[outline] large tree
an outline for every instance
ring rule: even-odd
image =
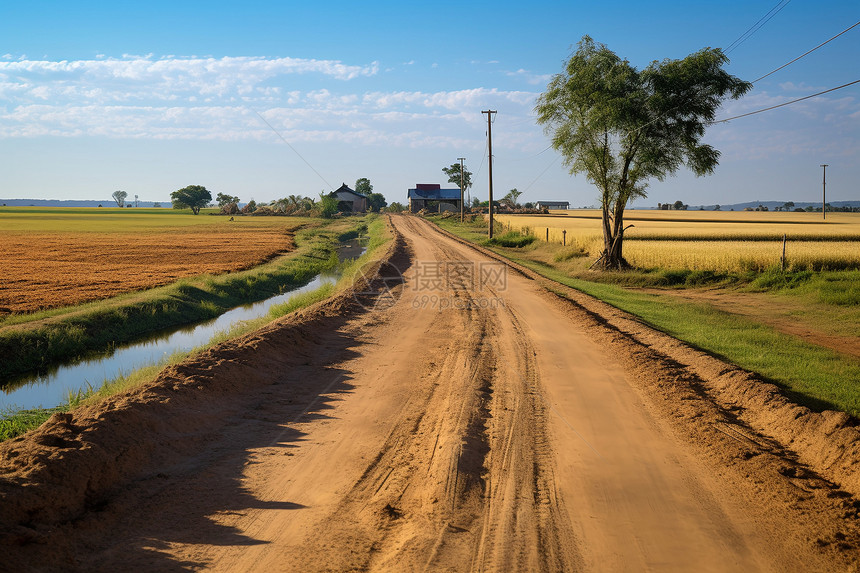
[[[118,190],[112,193],[112,197],[120,208],[124,207],[125,199],[127,198],[128,194],[126,191]]]
[[[712,173],[718,163],[719,151],[701,142],[706,126],[714,120],[716,111],[725,97],[739,98],[751,88],[751,84],[731,75],[721,68],[729,60],[720,49],[705,48],[680,60],[655,61],[642,70],[638,70],[606,47],[585,36],[579,43],[576,51],[566,63],[563,72],[554,76],[536,104],[537,120],[552,137],[552,146],[560,152],[572,173],[582,173],[600,189],[604,246],[600,261],[603,268],[622,268],[628,266],[623,256],[624,210],[630,199],[645,196],[649,178],[662,180],[685,164],[698,176]]]
[[[456,184],[458,188],[461,188],[461,163],[453,163],[450,167],[442,168],[442,170],[448,177],[448,183]],[[472,174],[464,165],[462,173],[462,190],[464,194],[472,185],[471,178]]]
[[[367,178],[358,178],[355,184],[355,191],[360,194],[368,196],[372,193],[373,187],[369,179]]]
[[[191,185],[171,193],[171,198],[174,209],[190,208],[195,216],[198,214],[201,208],[206,207],[212,199],[211,194],[204,186],[196,185]]]

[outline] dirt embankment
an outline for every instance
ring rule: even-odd
[[[755,378],[653,331],[620,312],[442,234],[420,218],[393,217],[396,238],[382,261],[351,291],[167,370],[151,385],[51,421],[26,437],[0,446],[0,525],[5,565],[23,570],[188,570],[512,570],[845,570],[855,566],[860,534],[858,525],[857,438],[854,421],[836,413],[815,413],[793,405]]]

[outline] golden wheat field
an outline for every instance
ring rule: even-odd
[[[860,267],[860,213],[828,213],[825,221],[820,213],[627,210],[624,226],[633,225],[625,232],[624,255],[631,264],[644,268],[681,268],[723,271],[761,270],[780,264],[784,234],[786,238],[786,265],[788,269],[833,270]],[[594,257],[603,249],[599,210],[553,211],[550,215],[499,215],[495,217],[504,229],[532,233],[540,239],[552,242],[578,246]]]
[[[257,218],[243,217],[229,222],[226,217],[183,214],[170,210],[81,209],[28,209],[8,208],[0,211],[0,313],[23,312],[72,305],[166,284],[181,278],[204,274],[215,274],[250,268],[294,247],[292,230],[303,220],[267,217]]]

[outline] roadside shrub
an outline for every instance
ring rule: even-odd
[[[808,270],[798,271],[782,271],[778,265],[767,269],[751,281],[751,286],[755,288],[768,290],[778,288],[792,288],[808,281],[813,277],[813,272]]]
[[[509,231],[503,234],[487,240],[484,244],[513,248],[522,248],[536,241],[538,239],[533,235],[522,235],[517,231]]]
[[[718,273],[712,270],[692,270],[685,280],[685,284],[688,286],[699,286],[716,283],[726,280],[727,276],[725,273]]]
[[[673,286],[685,284],[689,275],[693,272],[688,269],[661,269],[658,273],[655,279],[655,285],[660,286]]]

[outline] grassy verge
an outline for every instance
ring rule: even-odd
[[[817,410],[835,408],[860,416],[860,361],[806,342],[748,318],[732,314],[702,303],[682,301],[668,295],[650,294],[624,288],[625,280],[619,280],[620,285],[608,283],[618,274],[600,275],[601,282],[583,279],[564,268],[563,260],[555,261],[555,255],[541,250],[550,248],[557,252],[562,247],[550,245],[531,245],[521,248],[502,248],[485,243],[485,226],[461,223],[448,219],[433,219],[439,226],[467,240],[484,244],[495,252],[525,266],[546,277],[592,296],[638,317],[651,326],[709,353],[757,374],[781,387],[795,400]],[[792,291],[796,294],[837,305],[857,305],[858,276],[852,272],[814,273],[804,276],[770,270],[746,282],[748,288],[781,292]],[[850,283],[854,290],[839,288]]]
[[[92,387],[70,395],[65,404],[54,408],[50,408],[0,412],[0,441],[13,438],[41,425],[54,413],[68,411],[80,405],[93,403],[136,386],[152,381],[168,365],[178,363],[219,343],[253,331],[278,318],[324,300],[351,285],[353,277],[359,268],[373,260],[380,248],[391,240],[384,218],[369,216],[366,225],[350,229],[337,235],[339,241],[351,239],[361,234],[368,237],[367,251],[358,259],[340,264],[341,279],[335,284],[328,283],[313,291],[296,295],[285,302],[270,309],[269,316],[239,323],[229,330],[218,333],[205,344],[187,352],[175,353],[157,364],[151,365],[107,381],[97,388]]]
[[[6,357],[0,364],[0,386],[23,374],[44,369],[59,362],[82,357],[107,350],[113,345],[127,343],[150,333],[215,317],[227,310],[244,303],[258,301],[305,284],[321,271],[336,264],[336,247],[338,242],[356,234],[367,226],[364,220],[346,220],[300,231],[296,237],[297,249],[271,262],[247,271],[179,280],[171,285],[53,312],[47,317],[37,314],[28,322],[3,326],[0,330],[0,355]]]

